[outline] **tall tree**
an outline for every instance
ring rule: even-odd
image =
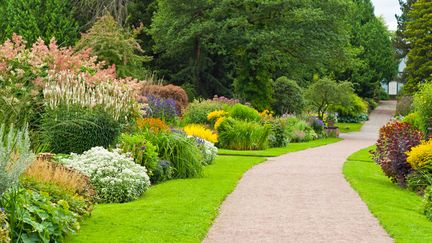
[[[410,51],[410,46],[408,42],[407,41],[405,32],[406,28],[407,22],[409,22],[409,12],[411,11],[412,7],[412,5],[418,0],[399,0],[400,7],[401,11],[401,15],[396,15],[396,18],[398,23],[398,27],[396,32],[396,36],[394,40],[394,45],[397,50],[398,57],[400,58],[404,58],[407,56],[409,49]]]
[[[96,22],[98,18],[103,16],[108,13],[112,15],[117,22],[122,26],[126,23],[126,20],[128,16],[128,4],[130,0],[70,0],[72,4],[75,11],[76,17],[79,21],[81,30],[84,31],[88,29]]]
[[[348,42],[347,20],[348,2],[337,0],[316,1],[298,0],[283,1],[245,0],[224,0],[220,1],[200,0],[189,1],[179,0],[158,0],[158,12],[155,14],[150,32],[155,40],[156,51],[165,64],[174,64],[169,66],[172,71],[167,75],[172,80],[180,82],[189,81],[199,88],[201,94],[212,95],[233,83],[235,92],[238,97],[251,102],[259,108],[269,107],[272,90],[272,79],[284,74],[288,76],[303,76],[306,69],[311,77],[313,71],[325,66],[334,64],[337,58],[343,61],[344,49]]]
[[[421,83],[432,81],[432,6],[432,2],[429,0],[419,0],[412,5],[412,9],[409,13],[408,16],[410,20],[407,24],[405,33],[407,40],[410,44],[411,49],[408,53],[408,60],[405,72],[407,77],[404,89],[409,93],[413,93],[417,91]]]
[[[76,47],[77,50],[91,48],[93,54],[97,56],[99,60],[104,61],[109,65],[115,64],[117,68],[117,74],[122,77],[131,76],[138,78],[143,78],[147,73],[142,64],[151,60],[151,57],[143,55],[143,51],[135,38],[137,33],[130,32],[121,27],[115,19],[109,14],[107,14],[97,20],[93,26],[85,33],[82,36]]]
[[[48,42],[51,38],[56,38],[56,39],[60,45],[73,45],[78,37],[78,25],[74,18],[69,1],[59,0],[3,0],[0,4],[0,37],[1,41],[11,37],[14,32],[22,36],[27,41],[29,45],[33,44],[39,37]]]
[[[397,73],[397,69],[398,63],[392,43],[391,34],[384,22],[381,18],[377,18],[374,14],[374,8],[370,0],[354,0],[355,4],[352,14],[352,35],[351,39],[352,53],[352,60],[348,63],[348,67],[344,72],[340,72],[336,75],[339,80],[347,80],[353,83],[356,93],[362,97],[374,98],[378,97],[382,82],[388,82],[392,80]]]

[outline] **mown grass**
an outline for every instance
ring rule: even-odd
[[[326,139],[321,139],[308,142],[298,143],[290,143],[287,147],[277,148],[271,148],[264,150],[253,150],[249,151],[220,149],[218,153],[221,155],[229,155],[244,156],[267,157],[274,157],[282,155],[291,152],[317,147],[333,143],[338,142],[342,140],[341,138],[324,138]]]
[[[96,205],[91,217],[85,220],[79,233],[66,239],[66,242],[148,242],[156,243],[161,242],[201,242],[218,213],[218,209],[227,195],[233,191],[237,183],[245,172],[254,166],[267,160],[263,157],[241,156],[218,156],[214,164],[206,167],[204,171],[204,176],[200,178],[172,180],[152,187],[138,200],[123,204],[104,204]],[[279,150],[270,150],[272,155],[298,151],[339,141],[342,139],[325,139],[298,144]]]
[[[432,242],[432,222],[425,217],[422,212],[422,198],[414,193],[399,187],[392,183],[382,172],[380,167],[372,161],[368,151],[374,148],[370,147],[362,150],[352,155],[345,164],[343,170],[346,178],[368,206],[370,210],[378,219],[390,236],[394,238],[396,242],[418,243],[428,242]]]
[[[359,132],[363,126],[365,124],[363,123],[338,123],[335,125],[339,127],[341,133]]]
[[[96,206],[91,217],[85,220],[78,235],[67,239],[68,242],[200,242],[205,236],[214,219],[217,215],[219,207],[227,195],[232,192],[238,181],[247,170],[259,163],[264,162],[265,158],[218,156],[214,164],[206,167],[202,178],[172,180],[152,187],[138,200],[123,204],[101,204]]]

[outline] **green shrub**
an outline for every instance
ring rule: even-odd
[[[313,140],[318,138],[317,134],[311,126],[305,121],[295,117],[291,117],[286,119],[288,124],[286,127],[286,132],[291,142],[305,142]]]
[[[417,193],[418,194],[424,194],[426,189],[428,186],[432,186],[432,172],[430,168],[424,168],[415,171],[406,176],[406,180],[407,188]]]
[[[368,108],[369,112],[377,108],[378,106],[378,104],[374,99],[370,98],[365,98],[365,100],[368,104]]]
[[[311,117],[308,119],[308,123],[312,128],[318,136],[322,136],[324,132],[325,125],[324,122],[317,117]]]
[[[68,109],[61,107],[59,107],[53,110],[49,110],[43,115],[41,135],[43,143],[48,145],[52,152],[65,154],[72,153],[81,153],[90,149],[93,147],[100,146],[107,148],[114,144],[120,132],[120,124],[108,114],[100,109],[93,109],[91,110],[83,108],[72,107]]]
[[[405,116],[412,112],[413,108],[413,97],[411,96],[403,96],[399,98],[397,103],[396,112],[397,115]]]
[[[70,205],[64,200],[60,200],[56,201],[46,193],[23,189],[22,188],[9,191],[3,195],[1,204],[4,208],[8,217],[11,229],[11,234],[12,242],[60,242],[64,241],[64,237],[69,234],[74,233],[78,230],[79,226],[78,221],[78,215],[70,210]]]
[[[269,136],[269,146],[272,147],[283,147],[287,146],[290,141],[290,139],[287,132],[286,133],[286,128],[287,124],[285,120],[278,118],[280,119],[275,119],[271,121],[270,122],[271,128],[271,132]]]
[[[210,100],[195,100],[191,103],[190,103],[184,114],[184,122],[187,124],[208,124],[209,122],[207,118],[207,116],[210,112],[222,109],[223,108],[223,104]]]
[[[153,183],[160,183],[169,180],[173,178],[174,170],[174,168],[172,167],[170,162],[166,160],[162,160],[160,161],[159,161],[156,167],[153,172],[153,174],[151,178]]]
[[[424,197],[424,212],[427,218],[432,221],[432,186],[429,186],[426,190]]]
[[[219,146],[223,148],[238,150],[258,150],[267,148],[268,144],[268,139],[271,130],[271,126],[267,124],[263,125],[256,122],[252,122],[239,120],[229,117],[224,120],[218,128],[219,138]]]
[[[261,118],[258,111],[253,108],[250,107],[242,104],[236,104],[231,107],[229,107],[228,111],[230,116],[235,119],[239,120],[248,121],[259,121]]]
[[[272,106],[274,111],[279,115],[286,114],[298,114],[302,113],[305,106],[304,98],[302,94],[302,90],[299,86],[296,81],[287,79],[289,78],[284,76],[277,79],[274,84],[274,101]]]
[[[419,116],[416,112],[412,113],[411,113],[407,115],[403,118],[403,122],[409,123],[410,124],[416,128],[420,129],[420,125]]]
[[[387,91],[382,88],[380,88],[379,93],[379,100],[389,100],[390,98],[390,96]]]
[[[357,123],[368,120],[368,103],[361,98],[357,95],[355,94],[351,94],[349,103],[345,105],[339,105],[332,107],[331,111],[339,113],[338,114],[338,121],[341,122],[353,123]]]
[[[153,145],[157,146],[160,159],[169,161],[174,170],[173,178],[186,178],[193,177],[201,175],[203,167],[203,158],[200,150],[198,146],[194,140],[189,139],[183,134],[179,132],[168,133],[166,132],[154,133],[150,131],[142,133]]]
[[[26,178],[22,180],[22,186],[27,189],[34,191],[46,193],[50,196],[52,202],[57,202],[63,200],[67,202],[69,206],[70,211],[76,214],[77,218],[80,218],[85,216],[89,216],[93,208],[93,198],[89,199],[79,195],[71,193],[60,186],[55,184],[51,183],[40,182],[33,179]]]
[[[414,108],[416,112],[419,116],[419,123],[422,131],[424,131],[427,135],[428,131],[428,127],[432,127],[432,83],[426,83],[428,84],[424,84],[419,92],[415,94],[413,104]]]
[[[159,161],[158,156],[157,147],[147,140],[145,136],[141,134],[136,134],[132,135],[126,134],[122,134],[119,145],[123,152],[129,152],[133,157],[135,162],[138,164],[146,167],[148,171],[150,178],[152,178],[153,170],[155,170]]]

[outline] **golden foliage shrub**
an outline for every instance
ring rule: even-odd
[[[87,198],[94,198],[95,192],[91,185],[88,177],[80,172],[66,167],[60,164],[56,164],[46,160],[40,159],[36,159],[32,164],[26,171],[24,174],[25,178],[39,182],[49,184],[54,184],[73,194],[77,194],[83,196]]]

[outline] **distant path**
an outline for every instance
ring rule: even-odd
[[[233,193],[227,197],[221,208],[220,213],[204,242],[261,242],[293,242],[297,243],[314,242],[324,242],[328,243],[343,242],[350,242],[354,243],[363,242],[373,243],[378,242],[393,242],[370,212],[365,204],[345,180],[342,171],[342,167],[348,156],[361,149],[373,145],[378,135],[378,129],[394,115],[395,101],[385,101],[370,115],[370,121],[366,122],[361,132],[342,135],[346,139],[338,143],[293,153],[270,159],[265,163],[257,166],[247,172],[241,180]]]

